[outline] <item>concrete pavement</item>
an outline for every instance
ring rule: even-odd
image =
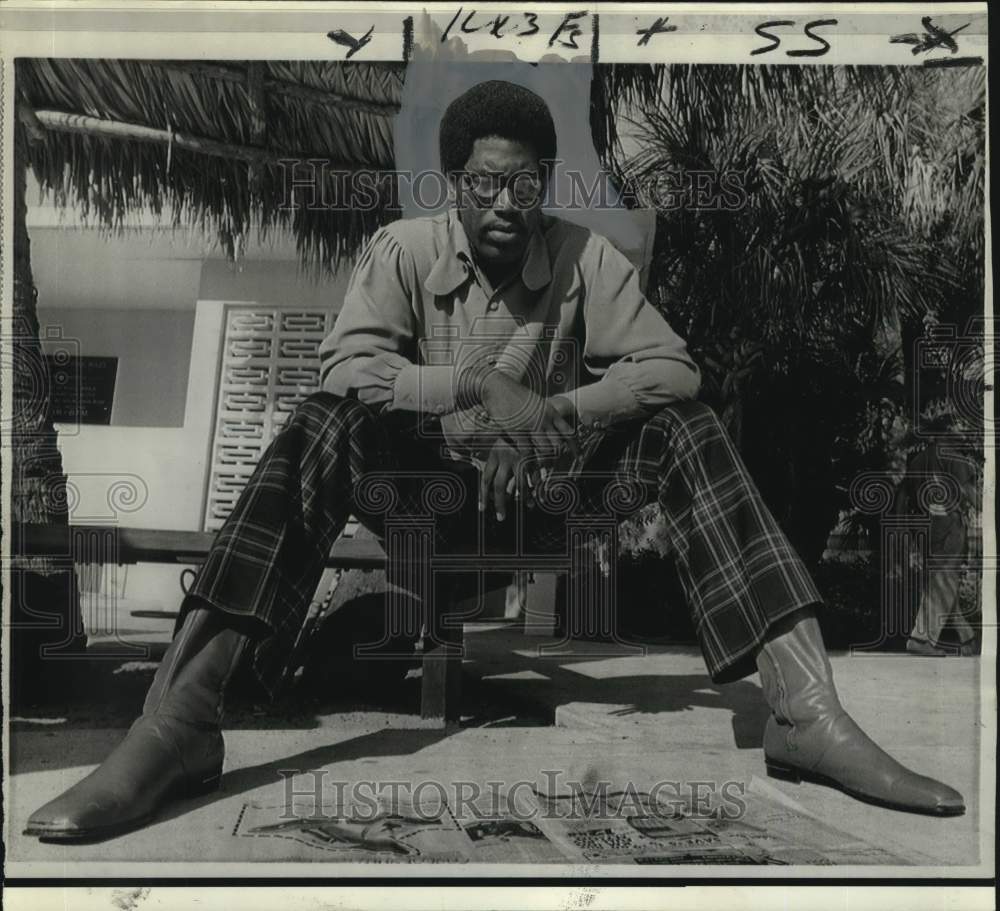
[[[603,646],[574,643],[574,655],[545,656],[537,649],[551,642],[521,637],[505,627],[469,629],[466,671],[472,714],[464,726],[448,730],[429,730],[401,705],[360,709],[354,704],[365,694],[345,694],[333,703],[302,704],[296,714],[240,705],[227,733],[226,773],[219,793],[173,805],[158,822],[140,831],[96,844],[48,845],[20,834],[29,813],[92,769],[122,735],[153,667],[132,667],[133,684],[123,684],[125,711],[101,715],[100,707],[22,717],[12,725],[10,788],[7,795],[7,875],[123,875],[123,864],[165,863],[161,875],[207,875],[219,864],[250,864],[231,871],[260,872],[266,863],[323,864],[331,857],[289,840],[234,836],[247,804],[278,805],[289,798],[281,770],[321,770],[325,782],[534,782],[603,780],[645,788],[658,781],[711,783],[716,790],[727,782],[750,786],[764,774],[760,739],[766,712],[756,679],[719,687],[708,679],[696,647],[650,648],[645,655],[620,654]],[[996,732],[984,722],[979,699],[980,659],[927,659],[904,655],[844,656],[832,658],[843,702],[865,729],[898,759],[917,770],[946,780],[965,794],[970,811],[960,818],[936,819],[872,808],[819,785],[766,782],[800,811],[919,866],[933,865],[941,876],[984,874],[993,852],[980,850],[983,839],[991,839],[992,809],[980,807],[979,750],[984,737],[992,744]],[[868,868],[861,875],[915,874],[913,867]],[[400,700],[415,703],[416,680],[407,680]],[[688,866],[682,875],[699,875]]]

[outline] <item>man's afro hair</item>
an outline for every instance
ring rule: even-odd
[[[525,143],[532,147],[540,161],[553,160],[556,154],[556,134],[554,124],[548,107],[541,97],[524,87],[503,80],[493,80],[477,84],[452,101],[441,120],[439,135],[441,164],[443,172],[447,174],[462,170],[471,156],[474,143],[477,139],[494,136]]]

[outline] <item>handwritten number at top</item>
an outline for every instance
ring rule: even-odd
[[[787,57],[819,57],[825,55],[830,49],[830,44],[822,37],[815,32],[817,28],[839,24],[837,19],[818,19],[806,23],[803,30],[805,36],[821,46],[817,48],[798,48],[785,51]],[[750,50],[751,57],[771,52],[780,47],[782,39],[774,30],[779,28],[792,27],[796,25],[796,20],[769,20],[759,24],[754,30],[757,35],[771,42],[770,44]]]
[[[521,12],[512,19],[510,15],[500,14],[490,19],[477,22],[477,10],[473,9],[467,12],[460,6],[442,33],[441,42],[445,42],[453,33],[472,34],[486,29],[488,34],[497,39],[502,39],[506,37],[526,38],[537,34],[540,30],[537,13],[530,11]],[[577,21],[588,15],[587,11],[579,11],[565,14],[562,20],[549,39],[548,46],[552,47],[557,44],[570,49],[579,49],[577,39],[584,33]]]

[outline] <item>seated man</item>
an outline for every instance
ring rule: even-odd
[[[476,85],[450,105],[440,125],[441,160],[454,198],[448,214],[397,222],[378,232],[359,260],[334,329],[321,348],[324,390],[305,401],[266,451],[183,603],[179,629],[153,681],[141,716],[100,768],[32,815],[26,831],[50,840],[106,836],[149,820],[169,799],[217,787],[223,767],[222,712],[224,687],[249,643],[253,645],[253,668],[272,692],[287,661],[331,545],[352,513],[379,531],[379,496],[366,491],[365,476],[397,477],[403,501],[409,482],[435,472],[479,466],[479,511],[442,509],[435,536],[460,542],[462,523],[502,534],[513,495],[541,494],[562,469],[553,468],[541,479],[537,464],[573,457],[567,476],[600,503],[598,473],[636,476],[663,510],[708,670],[716,683],[736,680],[758,668],[771,712],[764,735],[765,762],[771,775],[824,782],[867,802],[939,816],[964,813],[963,799],[954,789],[905,769],[870,740],[838,701],[814,610],[821,596],[769,512],[712,410],[695,401],[700,375],[684,344],[640,291],[636,271],[604,238],[539,211],[557,138],[548,108],[534,93],[506,81]],[[527,526],[532,547],[551,547],[565,526],[554,510],[535,509]]]

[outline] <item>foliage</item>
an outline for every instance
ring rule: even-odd
[[[629,197],[657,209],[658,223],[649,291],[703,365],[705,396],[721,413],[775,511],[807,559],[818,560],[827,533],[849,501],[850,480],[862,471],[887,467],[894,431],[916,377],[912,351],[904,351],[926,316],[960,321],[983,310],[985,142],[984,129],[985,75],[982,69],[855,68],[676,65],[605,74],[603,83],[619,93],[594,117],[599,125],[618,117],[615,127],[603,127],[604,155]],[[707,205],[663,189],[690,186],[695,174],[730,175],[740,192]]]

